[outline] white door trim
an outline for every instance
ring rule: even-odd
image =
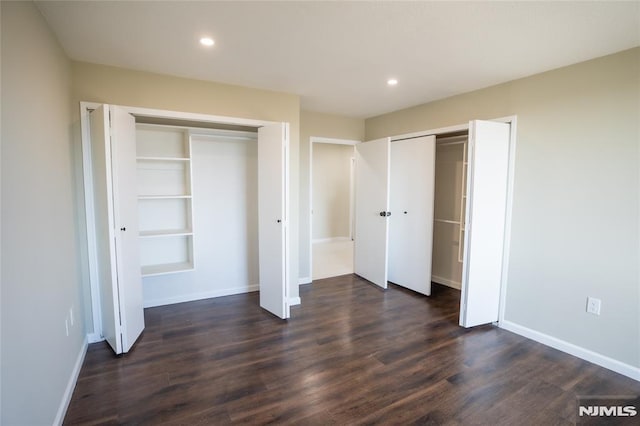
[[[341,145],[349,145],[354,146],[362,142],[361,141],[348,139],[343,139],[331,138],[311,136],[310,139],[310,143],[321,143]]]
[[[309,219],[309,277],[305,277],[305,279],[301,280],[300,284],[307,284],[312,282],[313,272],[313,143],[319,143],[356,146],[358,144],[362,143],[361,141],[348,139],[329,138],[316,136],[310,136],[309,141]],[[354,191],[350,191],[350,235],[353,239],[353,217]],[[354,178],[352,170],[351,175],[351,185],[353,188],[353,180]]]

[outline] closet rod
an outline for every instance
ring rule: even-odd
[[[458,221],[449,220],[441,219],[434,219],[434,222],[436,222],[452,224],[460,225],[460,222]]]
[[[436,143],[436,147],[443,146],[455,145],[464,144],[466,143],[466,140],[461,140],[463,141],[442,142],[438,142]]]

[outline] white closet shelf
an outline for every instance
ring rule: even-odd
[[[193,231],[189,229],[178,229],[174,230],[160,230],[140,231],[139,236],[141,238],[168,237],[185,236],[193,235]]]
[[[164,199],[190,199],[193,197],[190,195],[139,195],[138,198],[140,200],[145,200]]]
[[[185,162],[190,161],[190,158],[186,157],[155,157],[146,156],[142,157],[136,157],[137,161],[159,161],[178,162]]]
[[[164,264],[156,265],[152,265],[142,266],[141,271],[143,277],[152,276],[163,275],[173,273],[183,272],[190,271],[194,270],[194,266],[192,262],[181,262],[179,263]]]

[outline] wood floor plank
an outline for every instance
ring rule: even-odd
[[[258,292],[145,309],[146,330],[131,352],[116,358],[105,343],[90,345],[64,423],[88,425],[108,424],[237,425],[280,424],[303,425],[410,424],[574,424],[577,420],[577,395],[639,395],[640,383],[491,325],[465,329],[458,326],[459,291],[435,284],[430,298],[393,285],[385,292],[352,274],[318,281],[301,288],[302,305],[294,307],[289,321],[279,320],[259,308]]]

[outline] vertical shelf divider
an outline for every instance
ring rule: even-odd
[[[463,145],[463,161],[462,166],[461,189],[460,207],[459,224],[458,262],[462,263],[464,259],[464,234],[466,230],[466,225],[465,221],[466,215],[466,204],[467,176],[468,164],[467,153],[468,141],[465,141]]]
[[[140,228],[141,269],[143,277],[194,270],[192,190],[191,136],[188,130],[180,127],[145,124],[137,124],[138,200]]]

